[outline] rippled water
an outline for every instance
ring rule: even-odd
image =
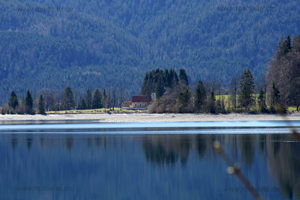
[[[274,126],[269,124],[263,128],[251,128],[244,126],[239,127],[231,126],[215,128],[201,127],[167,127],[161,128],[153,126],[143,129],[139,126],[137,130],[131,126],[115,128],[100,127],[90,129],[86,127],[79,130],[68,128],[64,130],[39,127],[32,130],[26,128],[4,129],[4,125],[0,126],[0,152],[1,160],[0,199],[125,199],[231,199],[253,199],[250,193],[244,190],[244,186],[236,177],[226,172],[227,165],[211,146],[214,140],[220,141],[229,157],[234,161],[240,163],[241,171],[256,188],[264,199],[300,199],[300,145],[291,135],[282,133],[288,132],[288,128],[277,124]],[[67,126],[75,126],[68,124],[63,124]]]

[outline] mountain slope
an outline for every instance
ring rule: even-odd
[[[36,0],[28,1],[18,0],[6,1],[0,0],[0,82],[1,102],[7,101],[11,90],[15,90],[23,96],[28,88],[34,92],[44,87],[48,87],[56,90],[61,89],[68,85],[81,92],[89,87],[93,90],[98,87],[102,88],[111,85],[125,85],[131,94],[139,92],[145,72],[155,68],[185,68],[193,85],[199,78],[205,81],[214,78],[227,85],[233,75],[242,72],[244,68],[249,67],[258,81],[265,73],[267,64],[276,49],[282,36],[299,35],[300,13],[300,5],[295,1],[262,1],[252,0],[242,3],[231,1],[222,1],[222,4],[215,1],[178,0],[130,1],[125,0],[99,1],[68,0],[64,1],[56,0]],[[247,9],[244,11],[221,11],[220,9],[230,7],[234,9]],[[270,6],[271,11],[248,11],[257,7],[265,9]],[[46,6],[54,11],[45,10]]]

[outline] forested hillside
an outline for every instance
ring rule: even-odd
[[[297,0],[290,1],[286,0],[262,1],[252,0],[242,3],[235,1],[224,1],[220,4],[216,1],[190,0],[155,0],[151,1],[131,0],[64,0],[0,0],[0,103],[7,102],[10,92],[14,89],[21,97],[29,88],[33,93],[43,88],[50,88],[56,90],[62,90],[68,85],[83,93],[88,88],[92,89],[124,85],[132,93],[138,94],[141,88],[144,75],[147,71],[158,68],[167,69],[185,69],[193,86],[200,79],[204,81],[214,78],[227,86],[234,74],[241,74],[245,68],[250,68],[256,80],[265,75],[267,64],[277,47],[282,36],[300,34],[300,6]],[[246,6],[251,7],[258,6],[264,9],[271,6],[270,11],[262,10],[225,11],[219,8],[232,6],[241,8]]]

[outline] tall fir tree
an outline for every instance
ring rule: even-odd
[[[276,87],[274,82],[272,83],[271,96],[271,112],[276,112],[275,109],[275,105],[276,107],[279,103],[280,95],[280,93],[277,87]]]
[[[196,86],[194,106],[196,111],[198,112],[202,110],[202,107],[204,103],[206,96],[206,90],[204,85],[202,81],[200,80],[199,79],[197,86]]]
[[[255,92],[255,85],[253,76],[249,68],[246,70],[245,68],[244,72],[241,77],[240,84],[240,90],[239,97],[240,105],[246,109],[248,110],[248,109],[250,105],[255,103],[255,100],[253,95]]]
[[[185,85],[189,85],[188,77],[185,70],[184,69],[180,69],[179,75],[179,79],[180,83]]]
[[[69,86],[67,86],[64,91],[63,96],[61,102],[61,108],[65,110],[68,110],[75,109],[75,101],[73,92],[71,87]]]
[[[158,99],[162,97],[165,91],[164,86],[164,84],[162,76],[160,76],[156,85],[156,98],[158,98]]]
[[[108,93],[107,95],[106,91],[104,87],[101,101],[102,106],[105,108],[107,108],[108,104],[107,102],[108,98]]]
[[[100,89],[97,88],[94,92],[92,100],[92,108],[95,109],[102,108],[101,99],[102,101],[102,95]]]
[[[141,94],[143,95],[147,95],[149,93],[148,89],[148,85],[149,75],[147,71],[143,80],[142,88],[141,89]]]
[[[45,110],[45,102],[43,94],[41,93],[39,98],[38,105],[38,113],[41,114],[45,114],[46,113]]]
[[[9,99],[9,104],[8,102],[9,107],[10,107],[14,109],[19,105],[19,101],[16,93],[14,92],[16,91],[12,91],[11,94],[11,95]]]
[[[216,111],[215,100],[216,102],[214,90],[212,90],[210,94],[210,95],[208,103],[209,112],[211,113],[215,113]]]
[[[267,111],[266,104],[265,94],[262,88],[261,88],[259,93],[258,98],[259,111],[262,113],[266,112]]]
[[[29,90],[28,89],[26,94],[25,101],[25,112],[28,114],[32,114],[34,113],[33,108],[33,99],[31,94]]]
[[[87,107],[87,106],[84,98],[82,98],[80,104],[79,109],[83,110],[88,108]]]
[[[189,112],[190,112],[189,104],[191,97],[191,93],[188,88],[184,92],[182,91],[179,92],[177,102],[177,106],[178,112],[182,113]]]
[[[88,88],[86,92],[85,98],[86,108],[87,109],[91,109],[92,107],[92,94],[90,89]]]

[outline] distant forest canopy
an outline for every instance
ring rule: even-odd
[[[49,88],[56,91],[63,91],[67,84],[83,94],[88,87],[93,91],[97,88],[107,88],[111,85],[118,87],[122,85],[129,89],[130,95],[139,94],[143,78],[146,72],[156,68],[176,70],[185,69],[189,79],[189,84],[195,86],[199,80],[206,81],[215,79],[220,81],[224,86],[228,86],[233,76],[242,73],[245,68],[249,68],[252,72],[256,82],[265,76],[268,62],[274,53],[282,36],[299,34],[300,30],[300,6],[297,0],[290,1],[286,0],[265,1],[251,0],[246,3],[207,1],[192,0],[188,1],[174,0],[133,1],[119,0],[92,0],[88,1],[80,0],[0,0],[0,104],[7,101],[13,89],[19,94],[25,94],[28,88],[34,94],[42,88]],[[220,11],[219,6],[258,6],[263,7],[272,6],[273,11]],[[47,11],[38,8],[61,8],[61,10]]]

